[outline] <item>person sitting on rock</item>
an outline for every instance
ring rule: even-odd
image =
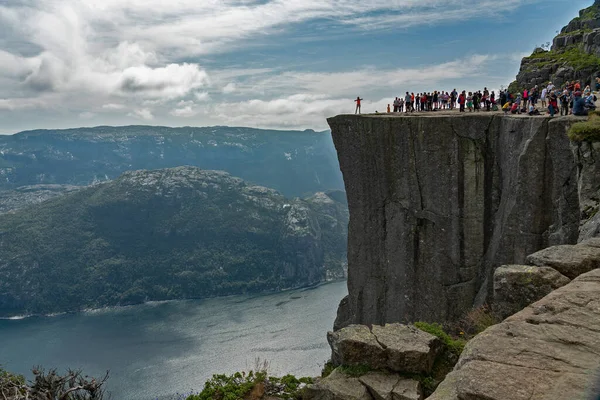
[[[595,101],[595,96],[590,93],[585,97],[585,107],[588,111],[597,109],[596,108]]]
[[[504,114],[507,114],[510,110],[511,112],[512,103],[510,102],[505,102],[503,106],[502,107],[503,112],[504,110]]]
[[[574,96],[573,101],[573,107],[572,111],[573,115],[580,116],[584,116],[588,115],[588,110],[585,109],[585,101],[586,100],[581,97],[581,92],[577,91],[572,95]]]
[[[510,110],[511,114],[520,114],[520,110],[519,103],[518,105],[516,101],[514,102],[513,102],[511,107]],[[519,98],[520,100],[520,97]]]

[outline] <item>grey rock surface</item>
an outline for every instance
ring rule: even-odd
[[[423,398],[420,385],[418,381],[402,377],[398,375],[380,372],[370,372],[358,378],[360,382],[367,387],[368,391],[375,400],[420,400]]]
[[[373,400],[365,386],[360,382],[358,378],[348,376],[336,369],[327,377],[312,385],[307,386],[303,395],[303,400]]]
[[[534,302],[541,299],[552,291],[569,283],[570,279],[566,277],[554,269],[549,267],[543,267],[520,265],[507,265],[497,268],[494,274],[494,289],[493,308],[503,319],[523,309]]]
[[[566,133],[570,125],[579,119],[572,117],[557,118],[504,116],[496,114],[466,115],[437,114],[400,116],[388,115],[337,116],[329,120],[345,183],[350,213],[348,261],[348,300],[340,310],[336,328],[351,324],[382,324],[396,322],[456,320],[472,307],[491,299],[494,269],[503,264],[523,264],[527,255],[551,245],[577,242],[580,217],[578,190],[577,163]]]
[[[499,324],[489,328],[468,343],[455,368],[427,400],[532,400],[587,399],[595,383],[595,374],[600,367],[600,270],[594,270],[579,277]]]
[[[600,268],[600,248],[581,245],[561,245],[546,248],[528,256],[526,262],[538,266],[546,266],[554,268],[562,274],[571,279],[575,278],[580,275],[595,269]]]
[[[385,369],[396,372],[409,373],[430,373],[441,346],[439,340],[434,336],[411,326],[399,324],[387,324],[383,326],[374,325],[370,328],[363,325],[352,325],[334,332],[328,332],[328,338],[332,351],[332,360],[335,365],[365,365],[374,370]]]
[[[382,372],[371,372],[359,377],[350,376],[336,369],[327,377],[322,379],[315,384],[307,386],[303,395],[303,400],[423,400],[420,382],[404,377],[397,374]]]

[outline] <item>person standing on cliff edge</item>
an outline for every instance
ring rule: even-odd
[[[355,114],[360,114],[361,112],[361,101],[364,100],[359,97],[358,96],[356,100],[353,100],[357,103],[356,104]]]

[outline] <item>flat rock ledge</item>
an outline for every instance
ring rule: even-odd
[[[529,305],[549,294],[554,290],[568,284],[571,280],[552,268],[543,266],[543,267],[522,265],[505,265],[496,269],[494,274],[493,291],[493,309],[503,319],[520,311]]]
[[[595,399],[592,395],[600,367],[600,268],[582,275],[497,325],[490,327],[468,343],[455,368],[438,387],[429,400],[528,400]]]
[[[600,268],[600,238],[595,238],[580,243],[576,245],[561,245],[549,247],[532,254],[527,257],[527,262],[533,265],[543,267],[543,266],[553,268],[568,278],[573,279],[582,274],[598,268]]]
[[[359,377],[353,377],[341,372],[338,368],[327,377],[314,384],[307,387],[303,395],[303,400],[422,400],[423,397],[419,381],[403,377],[396,374],[380,372],[371,372]]]
[[[442,347],[438,338],[428,333],[422,331],[413,326],[395,323],[382,326],[374,325],[370,328],[364,325],[351,325],[336,332],[328,332],[327,337],[332,350],[332,361],[336,366],[343,365],[349,366],[364,365],[373,370],[385,369],[390,371],[404,373],[423,373],[427,374],[431,372],[435,359]]]

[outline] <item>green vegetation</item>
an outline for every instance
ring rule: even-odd
[[[68,370],[66,374],[60,374],[54,369],[47,371],[39,367],[37,367],[32,370],[34,377],[33,381],[29,383],[26,382],[24,377],[19,375],[15,375],[0,368],[0,394],[4,400],[23,400],[30,399],[34,400],[43,399],[72,400],[100,400],[104,399],[105,392],[103,386],[108,378],[108,371],[102,378],[98,379],[85,375],[80,371],[72,370]]]
[[[259,399],[265,396],[275,396],[282,399],[300,399],[304,385],[313,383],[312,378],[297,378],[292,375],[286,375],[280,378],[276,377],[269,377],[265,371],[254,372],[253,370],[247,373],[243,372],[238,372],[231,375],[214,375],[210,380],[206,382],[203,390],[199,393],[188,396],[186,400],[239,400],[247,398],[254,399]]]
[[[339,367],[340,372],[342,372],[347,375],[355,377],[358,377],[366,374],[372,370],[369,366],[365,365],[355,365],[349,366],[347,365],[343,365]]]
[[[584,141],[593,142],[600,141],[600,117],[597,112],[592,112],[589,116],[587,121],[578,122],[573,124],[570,128],[568,134],[570,140],[580,142]]]
[[[336,368],[336,367],[331,360],[328,360],[323,367],[322,371],[321,372],[321,377],[324,378],[330,375]]]
[[[345,255],[347,220],[346,206],[325,197],[325,201],[290,200],[270,189],[248,185],[241,180],[221,172],[209,172],[190,167],[165,170],[128,172],[115,181],[81,190],[10,214],[0,215],[0,239],[2,244],[0,282],[0,315],[40,314],[116,305],[134,304],[146,301],[206,297],[283,289],[314,284],[323,281],[326,274],[341,273]]]
[[[427,332],[437,337],[442,341],[449,351],[457,356],[461,354],[467,341],[463,338],[453,338],[447,333],[446,333],[441,325],[437,323],[417,322],[414,325],[419,329],[423,331]]]
[[[566,48],[555,51],[545,51],[535,53],[525,59],[527,63],[527,70],[540,69],[548,65],[563,64],[571,67],[576,70],[591,69],[595,69],[600,68],[600,57],[595,55],[586,53],[580,45],[574,45]]]

